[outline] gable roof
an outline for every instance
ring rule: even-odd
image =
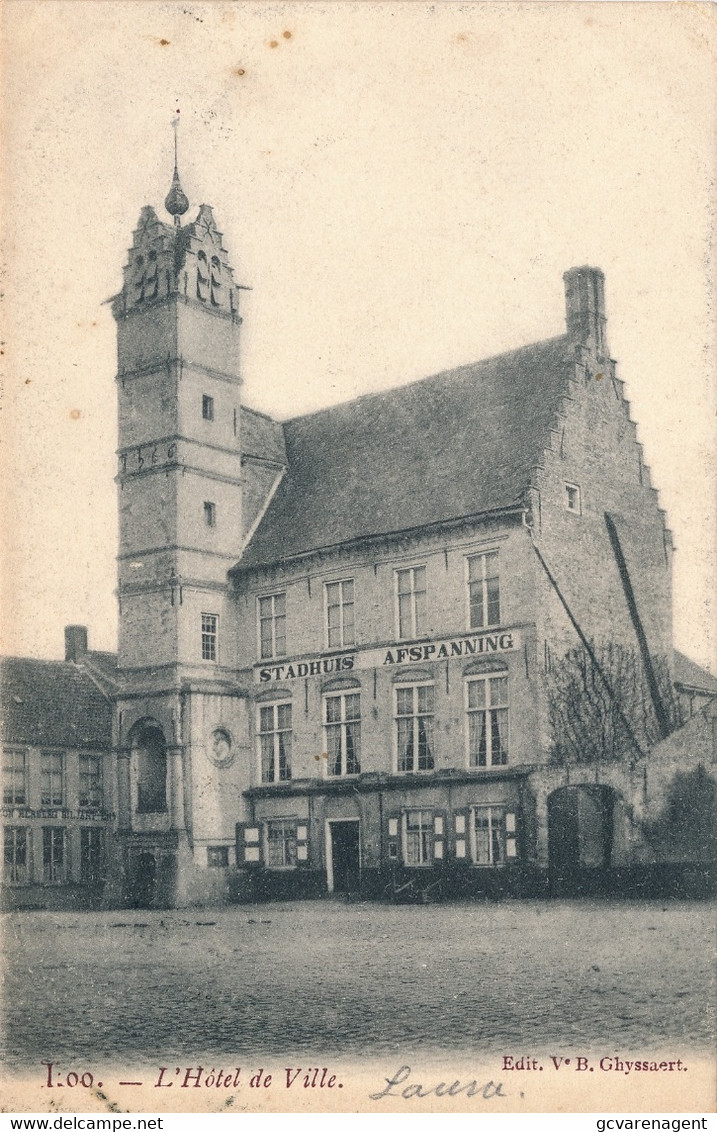
[[[558,337],[385,392],[377,393],[284,423],[284,436],[288,470],[236,569],[262,565],[361,538],[409,530],[520,505],[574,369],[574,346],[567,337]]]
[[[83,668],[71,662],[8,657],[0,659],[0,716],[2,740],[7,743],[63,747],[110,748],[112,737],[112,712],[110,702]]]

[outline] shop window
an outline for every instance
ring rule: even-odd
[[[43,832],[43,880],[45,884],[60,884],[66,882],[66,830],[61,827],[44,827]]]
[[[292,703],[277,703],[259,706],[259,748],[262,782],[276,782],[289,780],[291,776],[292,720]]]
[[[25,806],[27,802],[27,769],[26,754],[25,750],[9,749],[3,749],[3,800],[5,805]]]
[[[224,846],[207,846],[207,863],[209,868],[225,868],[229,866],[228,847]]]
[[[327,696],[324,701],[325,735],[327,759],[327,774],[334,776],[356,775],[360,773],[361,745],[360,693],[341,693]]]
[[[492,675],[473,678],[466,681],[466,697],[468,764],[473,768],[505,765],[508,761],[508,679],[506,675]]]
[[[258,598],[259,640],[260,659],[266,659],[286,655],[286,593],[278,593]]]
[[[80,828],[80,874],[82,883],[96,883],[104,878],[104,830],[97,828]]]
[[[103,803],[102,762],[101,756],[93,754],[80,754],[79,767],[79,807],[86,809],[102,809]]]
[[[353,579],[325,583],[326,633],[327,644],[329,648],[337,648],[353,645],[355,641],[354,592],[354,584]]]
[[[64,760],[62,752],[43,751],[41,755],[41,805],[52,807],[62,807],[64,803]]]
[[[20,885],[28,883],[29,879],[29,830],[22,827],[4,827],[4,863],[3,878],[5,884]]]
[[[426,566],[416,566],[395,571],[396,583],[397,636],[402,639],[410,639],[418,637],[425,631],[426,613]]]
[[[295,820],[281,820],[269,820],[266,827],[267,861],[267,866],[273,868],[294,867],[297,862],[297,829]]]
[[[468,558],[468,582],[469,628],[481,629],[500,624],[500,604],[498,564],[498,551],[491,551]]]
[[[434,769],[434,686],[431,682],[422,684],[400,685],[395,688],[396,760],[396,768],[399,773]]]
[[[202,613],[201,618],[201,655],[203,661],[217,661],[218,616],[214,614]]]

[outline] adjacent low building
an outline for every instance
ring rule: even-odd
[[[13,891],[52,875],[53,846],[64,839],[64,880],[80,885],[99,843],[107,868],[104,901],[159,905],[338,892],[395,899],[428,899],[451,895],[588,891],[611,885],[637,891],[655,890],[666,875],[664,846],[671,837],[670,884],[705,888],[707,847],[678,835],[664,814],[676,773],[702,773],[697,789],[704,800],[711,789],[713,678],[672,652],[671,538],[607,343],[603,274],[582,266],[565,273],[566,334],[509,353],[292,420],[277,422],[242,404],[239,289],[211,209],[203,204],[194,223],[179,223],[188,206],[175,171],[166,224],[151,207],[143,210],[113,308],[118,327],[119,652],[112,660],[74,648],[65,665],[9,661],[11,673],[35,663],[38,686],[72,664],[71,714],[47,740],[20,729],[8,743],[8,782],[21,782],[11,753],[27,744],[26,787],[28,834],[5,832]],[[696,739],[651,782],[652,752],[674,735],[687,705],[690,696]],[[92,757],[102,763],[102,794],[88,819]],[[60,750],[66,789],[52,787]],[[57,817],[41,817],[51,795]]]

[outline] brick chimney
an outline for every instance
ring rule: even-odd
[[[604,289],[604,275],[600,269],[582,265],[565,272],[563,277],[565,286],[567,333],[574,342],[583,344],[592,348],[599,358],[607,355],[606,323]]]
[[[84,657],[88,650],[88,632],[86,626],[76,625],[70,625],[65,627],[65,660],[77,663]]]

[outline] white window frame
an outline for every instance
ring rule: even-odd
[[[268,660],[287,655],[287,593],[285,589],[267,594],[258,595],[256,599],[257,639],[257,655],[260,660]],[[268,655],[262,652],[262,634],[261,630],[263,621],[269,622],[271,626],[271,651]],[[277,619],[284,619],[284,646],[282,651],[277,651]],[[271,601],[271,612],[269,617],[262,617],[262,603],[266,601]],[[276,599],[284,597],[284,612],[277,614],[276,609]]]
[[[489,547],[473,553],[467,554],[465,560],[466,625],[469,630],[481,632],[501,625],[502,613],[500,574],[500,551],[495,547]],[[481,573],[481,589],[482,605],[485,623],[481,625],[473,625],[471,615],[471,586],[477,584],[477,580],[471,580],[471,562],[478,559],[482,560]],[[494,622],[488,620],[488,598],[486,561],[489,556],[495,556],[497,561],[498,593],[498,620]]]
[[[409,640],[418,638],[426,634],[426,625],[419,625],[418,613],[416,599],[417,595],[422,593],[424,597],[424,604],[427,604],[427,573],[426,562],[394,568],[394,593],[395,625],[397,640]],[[410,606],[410,632],[402,633],[399,592],[399,577],[403,574],[410,574],[410,588],[407,594],[411,597]],[[416,573],[423,570],[424,586],[422,590],[416,587]],[[424,617],[427,621],[426,612],[424,607]]]
[[[324,742],[324,749],[327,755],[326,759],[322,760],[324,765],[324,776],[333,779],[355,777],[361,773],[361,726],[362,722],[361,709],[361,697],[359,688],[351,688],[345,690],[325,693],[323,697],[322,710]],[[349,773],[346,769],[347,755],[347,731],[348,725],[358,725],[358,768]],[[328,739],[329,729],[339,730],[340,740],[340,763],[341,769],[339,774],[334,774],[331,768],[331,758]],[[358,718],[346,719],[346,702],[348,698],[358,696],[359,708]],[[327,718],[328,712],[327,704],[331,700],[340,700],[340,719],[329,722]]]
[[[47,885],[56,885],[66,883],[68,878],[67,840],[67,831],[65,827],[59,826],[43,827],[42,833],[43,841],[43,883]],[[62,847],[60,866],[58,870],[54,855],[55,844],[58,839]],[[46,834],[52,835],[48,838],[51,850],[49,865],[45,862]],[[57,833],[60,837],[56,838]]]
[[[262,783],[274,783],[290,781],[292,774],[293,718],[293,708],[292,701],[288,699],[276,700],[278,701],[258,702],[257,707],[257,749],[259,780]],[[262,745],[262,739],[266,736],[272,736],[274,776],[264,778],[264,765]],[[280,761],[279,754],[280,736],[289,734],[288,753],[286,760],[288,773],[282,777],[280,773]],[[291,712],[291,726],[287,728],[279,728],[279,710],[283,707],[288,707]],[[272,730],[263,732],[261,725],[261,719],[262,711],[272,710]]]
[[[394,685],[393,708],[394,725],[393,730],[393,768],[395,774],[430,773],[435,769],[435,680],[421,680],[413,682],[399,682]],[[418,719],[422,718],[418,709],[419,698],[418,691],[419,687],[432,687],[434,692],[433,709],[432,713],[425,713],[424,718],[431,718],[433,722],[431,737],[431,754],[433,763],[433,767],[418,768],[418,750],[419,728]],[[414,768],[400,771],[398,765],[399,759],[399,719],[412,719],[413,725]],[[413,711],[411,716],[398,715],[398,692],[412,689]]]
[[[87,810],[102,810],[104,805],[103,759],[101,755],[90,752],[81,752],[79,756],[79,785],[78,804],[80,809]],[[83,802],[83,782],[90,785],[86,792],[89,797],[96,790],[96,798]],[[94,763],[98,771],[96,776],[82,768],[87,766],[92,767]]]
[[[272,870],[283,871],[296,869],[298,861],[298,827],[299,823],[295,817],[282,817],[278,816],[266,819],[263,824],[264,858],[266,868]],[[276,826],[280,824],[283,826],[285,831],[289,828],[293,828],[293,837],[294,857],[293,861],[285,861],[279,864],[271,862],[269,848],[270,843],[269,832],[271,826]],[[282,838],[283,856],[286,856],[287,837]]]
[[[80,831],[80,879],[82,884],[93,883],[103,879],[105,871],[106,853],[106,842],[105,831],[102,826],[81,826]],[[86,846],[92,848],[93,853],[86,852]],[[93,856],[96,850],[96,858]]]
[[[324,582],[324,613],[325,641],[327,649],[343,648],[355,645],[356,641],[355,600],[355,578],[330,579]],[[339,642],[332,644],[330,640],[329,609],[329,586],[339,586],[339,600],[338,604],[339,614]],[[354,615],[351,640],[347,639],[346,632],[344,611],[347,606],[351,606]],[[351,602],[344,600],[344,588],[349,583],[352,588]]]
[[[466,767],[471,770],[484,770],[496,766],[505,766],[509,764],[510,758],[510,686],[508,670],[500,670],[467,676],[464,680],[464,722]],[[490,725],[490,719],[486,717],[486,761],[485,766],[471,762],[470,729],[470,717],[482,711],[488,717],[491,710],[500,710],[506,712],[505,732],[506,736],[505,746],[506,760],[501,762],[493,762],[492,739],[492,731]],[[490,700],[490,680],[503,679],[507,681],[506,704],[498,707],[492,707]],[[481,682],[486,683],[485,707],[479,709],[469,708],[469,685]]]
[[[3,832],[4,851],[3,868],[3,883],[12,886],[18,886],[30,883],[32,876],[32,832],[30,827],[5,825]],[[24,850],[24,864],[19,866],[17,860],[17,834],[23,834]],[[12,860],[8,862],[7,857],[8,849],[11,849]]]
[[[473,866],[483,868],[501,868],[505,866],[507,858],[506,843],[506,809],[504,805],[489,804],[487,805],[474,805],[470,807],[469,834],[470,860]],[[488,845],[489,861],[477,861],[477,846],[476,819],[477,813],[488,817]],[[499,824],[499,840],[500,848],[498,861],[494,859],[494,853],[493,836],[494,824]]]
[[[3,747],[3,806],[24,807],[28,805],[28,753],[25,748],[17,747]],[[21,771],[22,783],[22,801],[16,800],[16,784],[20,776],[20,767],[16,765],[16,760],[22,763]],[[12,792],[12,801],[8,796]]]
[[[431,868],[435,862],[434,853],[435,821],[435,811],[429,808],[409,807],[401,812],[401,846],[402,860],[405,867],[410,868]],[[428,817],[428,823],[426,827],[428,842],[428,851],[426,859],[413,862],[408,861],[408,814],[421,814],[421,820],[420,835],[423,839],[424,833],[423,817]],[[418,842],[422,847],[424,843],[422,839]]]
[[[200,640],[201,658],[203,663],[218,663],[219,657],[219,615],[214,613],[203,611],[201,614],[201,636]],[[212,647],[213,656],[205,656],[205,641],[209,643],[210,639],[213,642]],[[205,618],[213,620],[213,629],[205,628]]]
[[[41,749],[40,760],[40,803],[42,808],[57,809],[64,809],[66,796],[66,760],[64,751],[50,748]],[[45,759],[59,759],[59,771],[51,765],[46,770]],[[60,785],[60,802],[53,800],[55,795],[55,785],[58,778]],[[44,782],[47,773],[49,784],[49,798],[45,801],[45,787]]]
[[[565,509],[569,514],[582,515],[582,500],[581,489],[579,485],[565,481],[564,488],[565,493],[564,496]],[[576,505],[572,506],[570,501],[574,498]],[[570,493],[575,493],[573,498]]]

